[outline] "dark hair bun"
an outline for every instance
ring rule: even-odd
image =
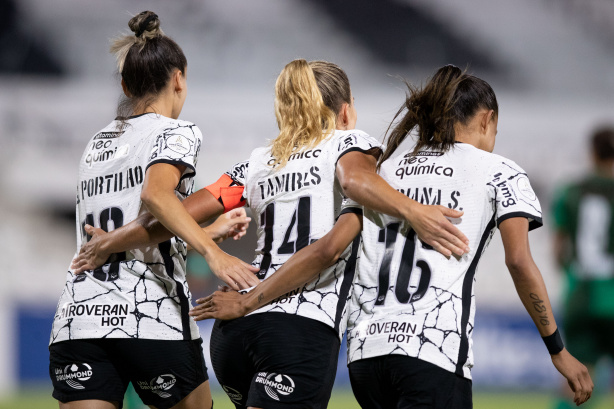
[[[157,14],[151,11],[143,11],[131,19],[128,24],[130,29],[134,32],[136,37],[139,38],[143,37],[143,39],[152,38],[160,35],[163,33],[160,29],[160,21]]]

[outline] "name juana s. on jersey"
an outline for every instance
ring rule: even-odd
[[[337,161],[345,154],[354,151],[367,151],[382,146],[379,142],[363,132],[355,130],[345,131],[338,130],[315,147],[293,154],[285,167],[277,170],[272,167],[273,159],[270,154],[270,148],[259,148],[253,151],[248,161],[237,164],[227,174],[238,184],[245,186],[244,196],[256,219],[258,242],[254,265],[260,266],[259,278],[264,279],[272,274],[297,251],[320,238],[331,230],[340,213],[343,199],[343,194],[335,173]],[[300,315],[323,322],[338,331],[340,338],[346,327],[346,305],[354,274],[354,263],[348,263],[352,253],[357,253],[357,247],[347,248],[337,263],[325,270],[314,280],[301,288],[297,288],[254,312],[281,312]]]
[[[525,217],[529,219],[531,229],[541,226],[541,208],[525,172],[514,162],[497,155],[480,150],[471,145],[458,143],[448,152],[421,151],[414,155],[407,152],[386,161],[381,168],[381,175],[396,189],[411,198],[424,204],[441,205],[465,212],[458,226],[469,239],[471,252],[458,259],[454,257],[446,258],[418,240],[407,222],[365,209],[362,237],[363,244],[358,263],[358,273],[349,307],[348,340],[348,362],[382,355],[397,354],[412,356],[432,363],[466,378],[471,378],[470,371],[473,365],[472,339],[475,306],[473,285],[478,262],[499,223],[508,218]]]
[[[77,276],[68,271],[65,286],[55,314],[50,343],[71,339],[94,338],[150,338],[171,340],[194,339],[199,337],[197,326],[188,316],[191,296],[187,288],[184,271],[186,252],[186,246],[179,238],[174,238],[158,245],[113,255],[104,266]],[[192,193],[195,168],[202,139],[201,132],[194,124],[153,114],[144,114],[129,119],[123,131],[118,132],[118,121],[113,121],[90,140],[80,161],[76,211],[78,250],[87,238],[82,226],[89,224],[109,232],[135,219],[141,210],[140,197],[146,169],[157,162],[186,166],[180,183],[176,189],[176,195],[182,200]]]

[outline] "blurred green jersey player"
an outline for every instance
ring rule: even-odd
[[[566,346],[569,351],[592,370],[600,359],[606,357],[614,358],[614,127],[600,128],[594,133],[591,141],[594,172],[581,180],[563,187],[558,192],[553,203],[553,220],[555,228],[555,254],[559,265],[566,275],[565,314],[563,325]],[[566,407],[561,403],[558,408]]]

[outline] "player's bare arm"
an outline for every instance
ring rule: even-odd
[[[196,321],[212,318],[227,320],[234,319],[245,315],[263,306],[286,293],[309,282],[317,276],[321,271],[335,263],[343,252],[360,232],[362,227],[362,217],[354,213],[348,213],[341,215],[331,231],[319,240],[296,253],[274,274],[264,280],[248,293],[243,295],[233,291],[217,291],[212,295],[197,300],[197,306],[190,311],[190,315],[194,317]]]
[[[85,226],[86,231],[92,238],[81,247],[79,255],[73,261],[72,267],[77,274],[92,269],[102,266],[111,254],[157,244],[172,238],[173,234],[149,212],[144,211],[133,221],[108,233],[88,225]],[[197,223],[201,224],[223,213],[224,207],[207,189],[201,189],[185,199],[182,203],[186,210]]]
[[[446,218],[460,218],[464,212],[450,209],[444,206],[438,206],[422,205],[392,188],[381,176],[376,173],[376,157],[380,150],[374,149],[370,155],[357,151],[348,153],[340,158],[336,168],[336,173],[345,194],[352,199],[365,206],[376,211],[407,220],[423,242],[428,244],[443,255],[448,257],[455,254],[460,256],[469,252],[468,238]]]
[[[163,163],[152,165],[146,172],[141,199],[151,213],[174,234],[180,237],[205,258],[213,273],[234,289],[249,288],[259,282],[252,272],[252,266],[223,252],[189,214],[174,193],[174,189],[180,181],[181,171],[176,166]]]
[[[197,225],[221,213],[224,208],[207,190],[203,189],[180,202],[173,193],[162,199],[152,199],[146,194],[143,200],[150,210],[155,209],[153,213],[147,212],[141,215],[134,221],[108,234],[91,229],[87,233],[94,233],[91,240],[81,248],[80,253],[73,263],[76,274],[100,266],[106,261],[110,254],[155,244],[167,240],[175,235],[172,231],[166,228],[164,222],[159,222],[154,215],[156,210],[165,209],[166,218],[177,231],[186,231],[188,228],[193,235],[184,237],[185,241],[206,258],[214,273],[234,289],[247,288],[259,282],[253,274],[254,268],[240,260],[225,253],[217,247],[208,233],[218,234],[220,230],[216,226],[203,230]],[[176,174],[168,179],[166,184],[176,186],[181,171],[172,165],[156,164],[149,169],[146,176],[144,191],[147,187],[147,175],[159,166],[176,169]],[[239,219],[227,227],[233,230],[246,221]],[[153,194],[149,192],[151,196],[157,198],[158,193]],[[200,247],[193,247],[195,242]],[[243,226],[237,228],[244,231]],[[208,252],[206,257],[203,251]]]
[[[157,238],[151,239],[151,235],[147,235],[147,231],[140,228],[141,224],[137,223],[127,225],[123,228],[108,233],[101,229],[85,224],[84,229],[91,239],[81,247],[79,255],[74,259],[71,266],[76,274],[102,266],[111,254],[157,243],[167,240],[173,235],[158,222],[150,213],[146,212],[142,216],[149,220],[153,220],[155,223],[147,222],[157,227],[162,234]],[[203,229],[217,244],[229,238],[239,240],[246,234],[251,218],[247,216],[244,208],[237,208],[219,216],[212,224]],[[139,240],[137,245],[135,238]],[[143,237],[139,238],[141,232]]]
[[[506,264],[510,272],[520,299],[534,322],[541,336],[545,337],[556,336],[557,326],[542,276],[531,255],[529,246],[528,233],[529,223],[526,218],[518,217],[504,220],[499,226],[505,250]],[[586,367],[578,361],[563,347],[562,350],[556,351],[551,356],[552,361],[557,370],[566,378],[574,394],[574,402],[579,405],[585,402],[590,398],[594,385]]]

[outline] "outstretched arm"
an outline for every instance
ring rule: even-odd
[[[131,222],[102,236],[99,235],[82,246],[81,253],[96,253],[95,259],[102,261],[96,265],[90,254],[86,257],[91,263],[84,265],[74,265],[76,272],[99,267],[111,254],[157,244],[172,238],[174,234],[170,231],[149,212],[144,212]],[[185,199],[182,203],[189,215],[198,223],[203,223],[216,216],[220,215],[224,209],[223,205],[206,189],[201,189]]]
[[[294,289],[300,287],[314,279],[321,271],[335,263],[343,252],[360,232],[362,227],[362,217],[354,213],[348,213],[341,215],[331,231],[314,243],[302,249],[285,262],[279,270],[256,286],[252,291],[243,295],[237,292],[218,291],[207,297],[197,300],[197,306],[189,313],[197,320],[212,318],[227,320],[243,316],[261,307]]]
[[[176,166],[163,163],[152,165],[147,171],[141,198],[150,212],[141,215],[134,221],[108,234],[98,235],[82,247],[80,254],[72,265],[76,273],[99,266],[106,261],[110,254],[159,243],[177,235],[187,242],[190,246],[204,256],[214,273],[234,289],[247,288],[260,282],[253,273],[256,268],[223,252],[213,241],[211,237],[197,225],[224,211],[224,207],[206,190],[200,190],[181,202],[175,197],[174,188],[179,182],[181,171]]]
[[[336,169],[336,173],[345,195],[366,207],[382,213],[408,221],[422,242],[430,245],[436,250],[445,256],[449,256],[453,253],[459,255],[469,252],[468,241],[464,234],[445,217],[458,218],[464,213],[444,206],[430,206],[422,205],[394,189],[376,172],[376,156],[357,151],[346,153],[339,159]]]
[[[530,253],[528,235],[529,221],[524,217],[508,218],[500,223],[500,229],[505,251],[505,260],[515,285],[518,294],[522,302],[535,324],[542,337],[556,337],[557,328],[543,278]],[[567,380],[574,394],[574,401],[578,406],[590,398],[593,388],[593,383],[586,367],[578,361],[563,347],[559,347],[552,351],[551,358],[555,367]]]

